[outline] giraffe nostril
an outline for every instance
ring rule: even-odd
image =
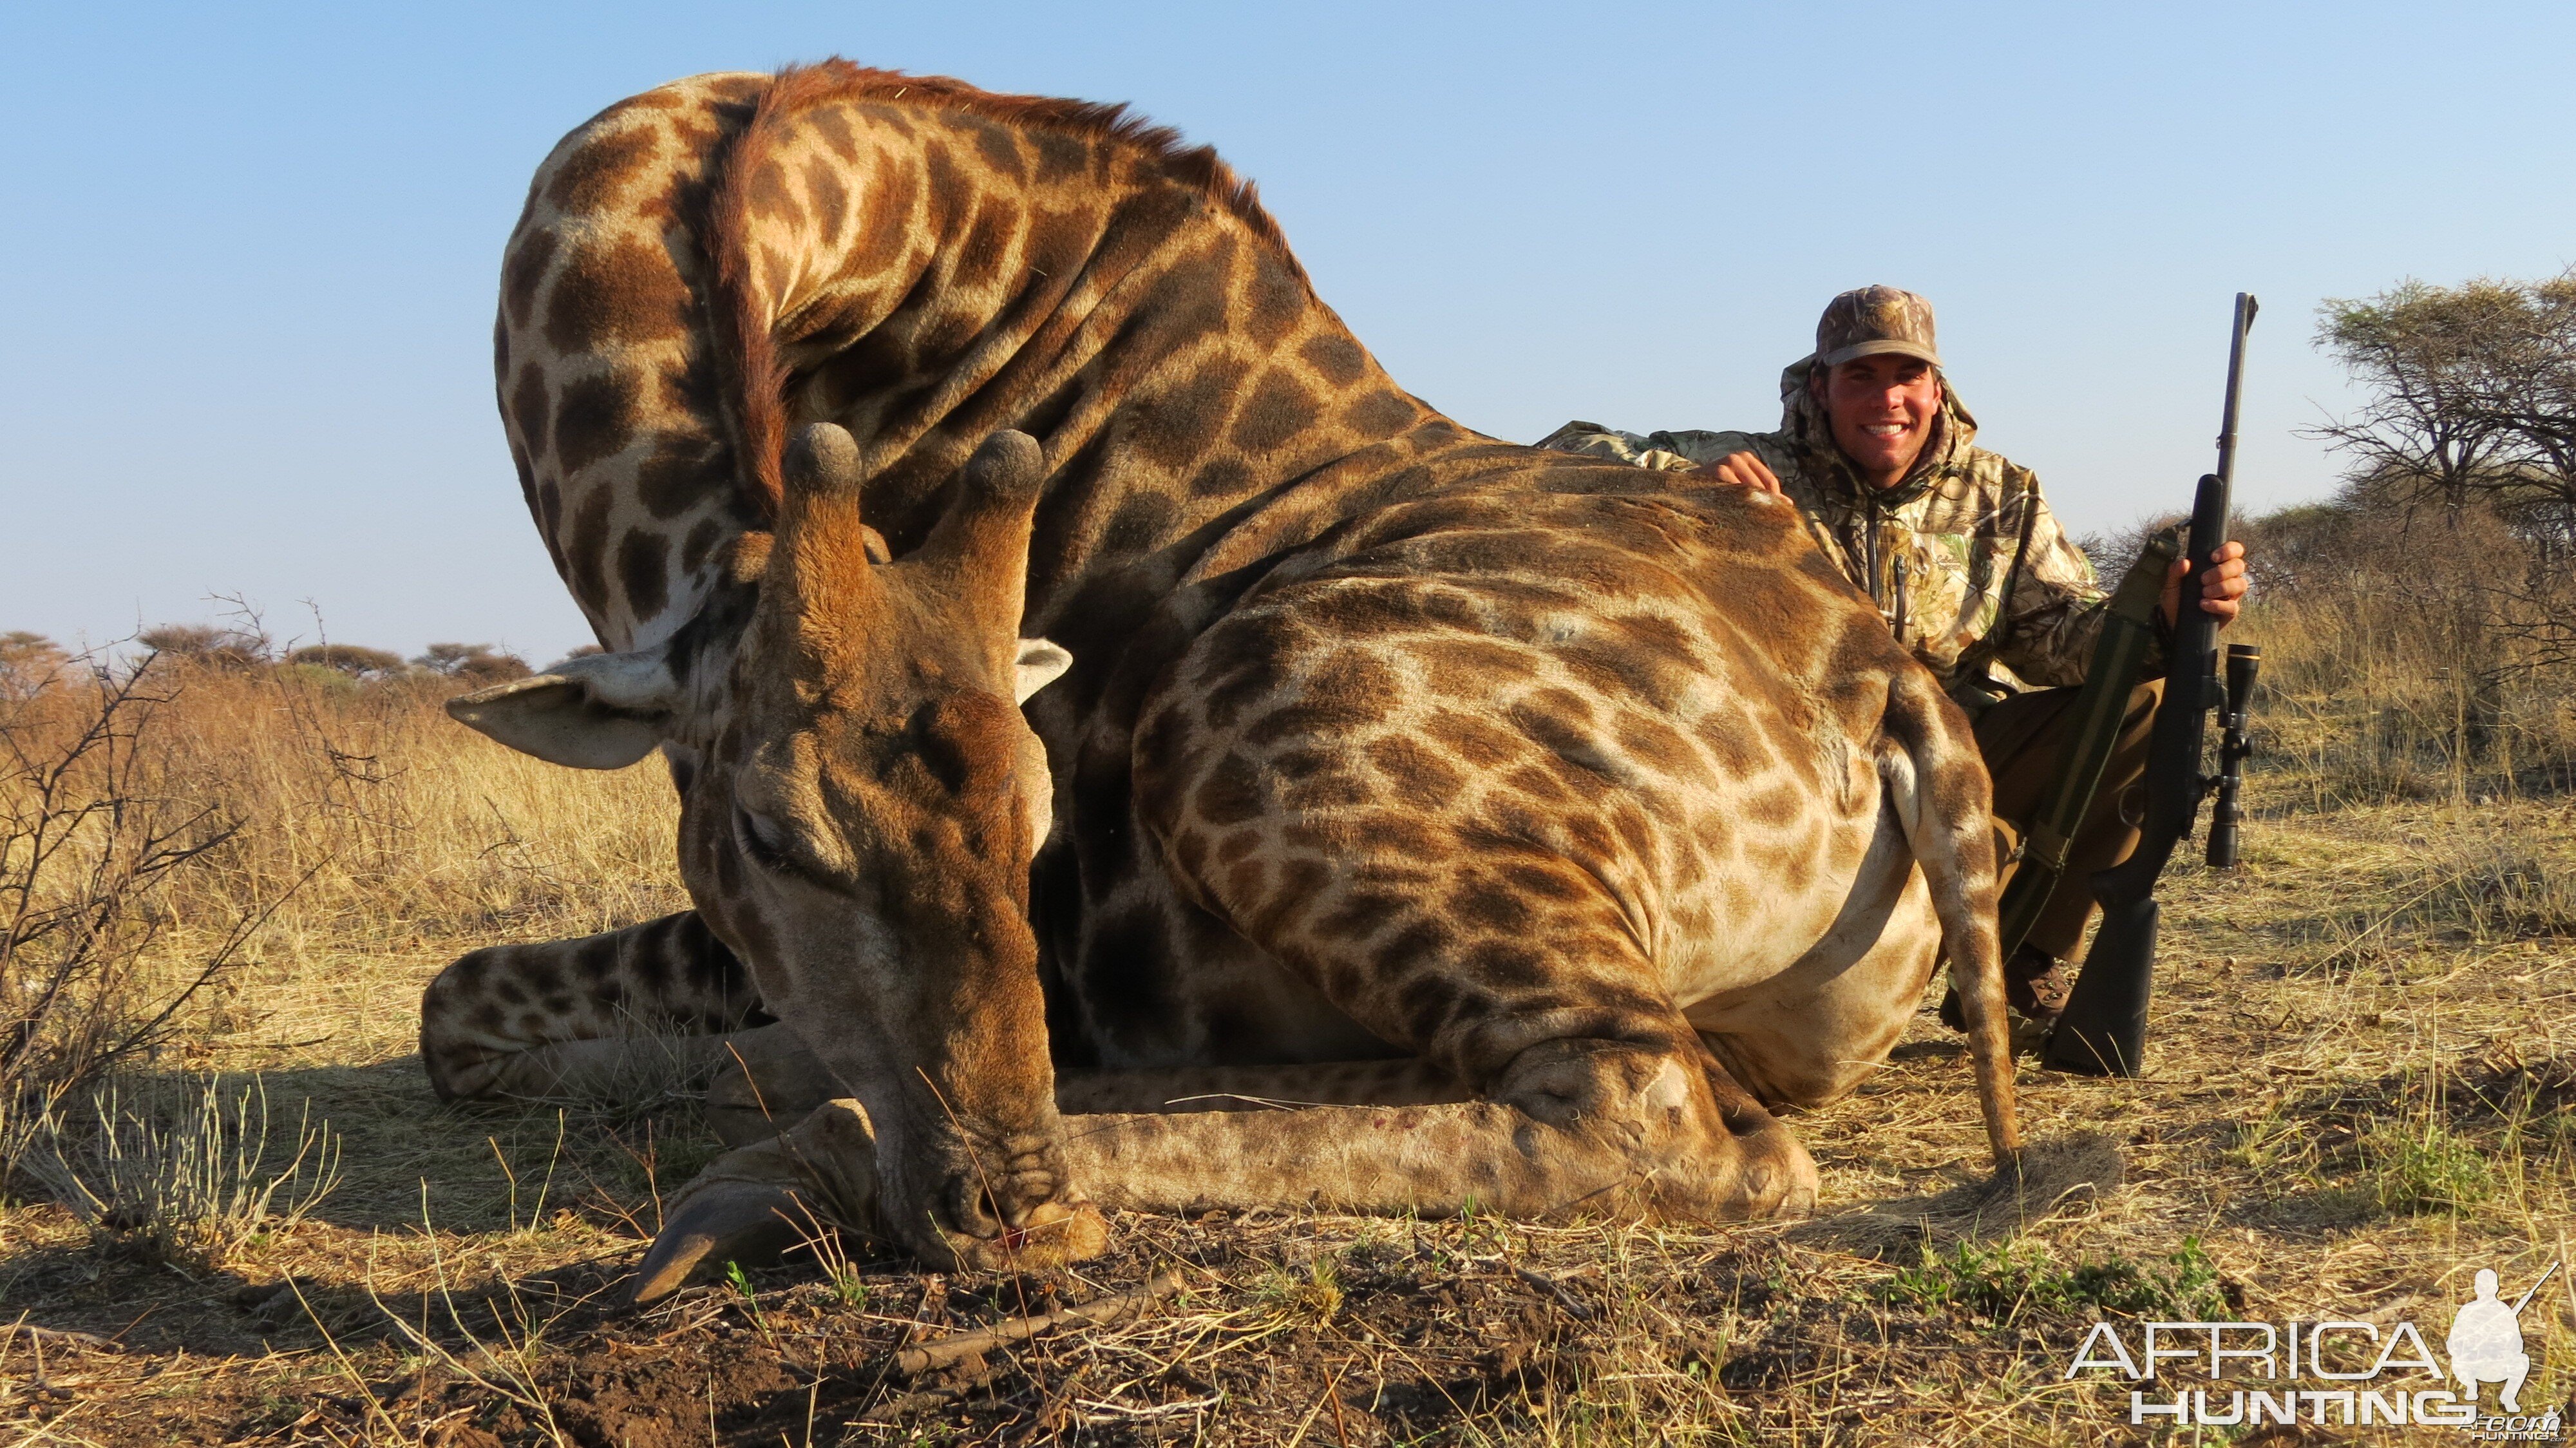
[[[953,1177],[945,1197],[949,1205],[949,1225],[954,1231],[970,1237],[991,1239],[1002,1230],[1003,1224],[990,1190],[974,1172]]]

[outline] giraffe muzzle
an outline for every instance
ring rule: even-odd
[[[952,1175],[938,1194],[932,1219],[944,1245],[960,1267],[989,1270],[1059,1265],[1097,1255],[1106,1245],[1106,1228],[1097,1207],[1067,1185],[1060,1170],[1051,1165],[1035,1165],[994,1173],[972,1167]]]

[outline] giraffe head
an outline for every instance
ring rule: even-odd
[[[861,518],[859,450],[842,428],[817,423],[788,448],[776,532],[748,536],[736,572],[758,588],[718,709],[691,707],[669,661],[649,653],[603,656],[456,701],[459,719],[550,760],[595,766],[629,762],[667,738],[697,758],[684,788],[681,867],[700,911],[748,962],[763,993],[865,1105],[876,1131],[884,1225],[933,1263],[987,1266],[1089,1255],[1103,1236],[1097,1213],[1065,1181],[1028,894],[1030,861],[1051,826],[1051,782],[1044,749],[1017,706],[1071,663],[1055,644],[1017,638],[1032,517],[1044,464],[1037,443],[1016,431],[994,435],[968,461],[949,509],[920,547],[894,561]]]

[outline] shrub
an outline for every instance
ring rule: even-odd
[[[296,648],[285,655],[285,662],[290,665],[314,666],[357,677],[385,677],[401,673],[407,668],[400,656],[392,652],[346,644],[321,644]]]
[[[2370,1191],[2380,1209],[2393,1215],[2459,1215],[2484,1203],[2495,1194],[2496,1185],[2486,1160],[2474,1144],[2430,1117],[2420,1121],[2383,1123],[2363,1139],[2362,1148],[2371,1170]]]
[[[151,676],[101,673],[84,688],[48,690],[27,698],[0,700],[0,1099],[8,1108],[0,1127],[0,1178],[19,1160],[33,1127],[62,1099],[167,1038],[183,1005],[233,964],[245,939],[298,883],[265,905],[208,913],[214,930],[195,936],[191,960],[174,971],[156,967],[155,953],[179,918],[173,888],[207,872],[241,830],[241,820],[217,804],[193,801],[166,781],[165,712],[177,696]]]
[[[25,1156],[25,1168],[88,1226],[97,1244],[119,1254],[209,1268],[222,1267],[258,1234],[297,1223],[336,1187],[339,1175],[339,1145],[328,1124],[299,1118],[292,1155],[280,1166],[270,1165],[270,1119],[265,1087],[256,1080],[232,1090],[210,1077],[167,1102],[136,1104],[133,1091],[108,1086],[74,1120],[48,1119],[43,1146]]]
[[[471,683],[478,687],[529,676],[533,671],[524,659],[489,644],[451,643],[432,643],[425,652],[414,659],[414,663],[435,673]]]

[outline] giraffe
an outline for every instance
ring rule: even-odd
[[[1254,193],[1213,155],[1110,109],[829,62],[765,75],[698,76],[619,103],[568,136],[541,167],[505,254],[495,373],[513,460],[550,557],[609,651],[450,702],[455,717],[514,748],[573,767],[622,767],[660,749],[682,798],[681,865],[696,910],[589,940],[489,948],[460,958],[423,997],[423,1056],[442,1096],[533,1094],[605,1079],[655,1022],[716,1077],[712,1114],[737,1146],[676,1203],[636,1285],[646,1298],[776,1232],[801,1191],[936,1265],[1048,1264],[1099,1250],[1104,1210],[1307,1201],[1366,1211],[1628,1212],[1701,1221],[1801,1212],[1814,1202],[1816,1169],[1772,1109],[1831,1101],[1883,1062],[1945,955],[1969,1013],[1974,1077],[1999,1170],[2020,1150],[1994,937],[1989,787],[1964,720],[1770,496],[1481,437],[1400,389],[1315,292]]]

